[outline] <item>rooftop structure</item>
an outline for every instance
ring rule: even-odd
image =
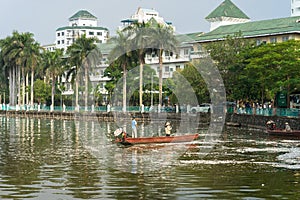
[[[231,2],[231,0],[226,0],[222,3],[205,18],[205,19],[211,23],[210,31],[211,31],[221,26],[226,25],[241,23],[244,23],[250,21],[250,18],[239,9],[236,5]]]
[[[154,19],[160,24],[162,24],[168,26],[172,26],[175,32],[175,28],[174,25],[173,27],[171,22],[168,22],[163,19],[156,10],[152,9],[148,9],[142,8],[139,7],[135,14],[128,18],[121,20],[122,26],[119,28],[122,29],[136,22],[141,23],[146,23],[152,19]]]

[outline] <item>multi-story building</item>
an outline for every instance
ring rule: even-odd
[[[243,38],[251,39],[256,41],[257,45],[264,43],[271,43],[282,42],[291,39],[300,40],[300,16],[294,16],[283,18],[264,20],[256,21],[252,21],[242,22],[245,18],[244,15],[236,15],[235,18],[241,23],[233,24],[216,26],[212,31],[202,34],[197,35],[194,41],[190,42],[193,44],[193,53],[197,52],[201,54],[202,46],[207,43],[223,40],[229,35],[233,36],[235,34],[240,32]],[[229,11],[223,9],[227,9],[234,13],[240,13],[242,12],[239,8],[235,7],[235,12],[232,8],[232,3],[230,0],[226,0],[210,14],[207,16],[211,16],[215,13],[228,13]],[[239,21],[238,18],[242,18]]]
[[[85,10],[81,10],[79,11],[69,18],[69,25],[67,26],[61,27],[56,30],[56,39],[55,44],[56,48],[63,48],[65,51],[69,45],[70,46],[76,39],[77,38],[84,34],[89,38],[90,37],[96,37],[99,41],[99,43],[106,43],[109,36],[109,32],[107,28],[102,27],[98,26],[98,21],[97,17],[96,17],[89,12]]]

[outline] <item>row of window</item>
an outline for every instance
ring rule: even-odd
[[[101,36],[104,34],[100,31],[90,31],[89,30],[88,35],[94,36],[93,35]],[[65,34],[65,32],[57,32],[57,35],[58,37],[66,35]],[[72,34],[73,35],[76,33],[73,31]],[[87,32],[85,30],[82,31]]]
[[[268,43],[267,42],[266,40],[257,39],[256,42],[257,45],[264,44]],[[270,43],[277,43],[278,41],[278,37],[270,37]],[[288,41],[290,39],[289,36],[282,36],[281,39],[282,42]]]
[[[60,45],[61,44],[65,44],[65,40],[57,40],[57,44]],[[72,44],[71,43],[70,40],[67,40],[66,43],[68,45]],[[100,40],[99,39],[99,43],[102,43],[104,41]],[[73,42],[76,40],[73,38],[72,41]]]

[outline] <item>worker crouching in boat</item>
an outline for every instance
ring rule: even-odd
[[[124,129],[121,128],[119,128],[115,130],[114,133],[115,138],[116,136],[116,141],[120,142],[124,142],[126,137],[126,132],[122,130]]]
[[[165,132],[166,136],[171,136],[171,133],[172,127],[170,123],[171,122],[166,122],[165,127]]]
[[[276,124],[273,120],[269,120],[266,124],[267,128],[270,130],[275,130],[276,128]]]

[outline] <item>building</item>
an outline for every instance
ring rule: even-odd
[[[85,10],[81,10],[79,11],[69,18],[69,22],[68,26],[61,27],[56,30],[56,37],[55,44],[56,48],[62,48],[65,50],[75,41],[77,37],[79,37],[84,34],[89,38],[90,37],[96,37],[99,41],[99,43],[106,43],[109,36],[109,32],[107,28],[102,27],[98,26],[98,21],[97,17],[96,17],[89,12]]]
[[[146,23],[153,19],[158,23],[161,24],[168,26],[172,26],[172,27],[175,32],[175,28],[172,24],[172,22],[166,21],[165,21],[163,17],[159,16],[159,14],[156,10],[152,9],[147,9],[139,7],[135,14],[134,13],[131,17],[121,20],[122,25],[119,28],[120,30],[132,24],[133,23]]]
[[[193,52],[200,52],[203,45],[207,43],[223,40],[227,36],[231,35],[232,36],[240,32],[243,38],[251,39],[255,41],[257,45],[264,43],[272,43],[281,42],[292,39],[299,40],[300,38],[300,16],[295,16],[283,18],[265,20],[257,21],[252,21],[242,22],[246,18],[242,15],[240,15],[240,20],[236,19],[236,21],[240,21],[239,23],[233,24],[214,26],[215,21],[211,21],[213,27],[216,27],[209,32],[203,34],[199,34],[192,43],[193,45]],[[223,9],[225,8],[230,10],[230,6],[233,3],[229,0],[225,0],[221,5],[206,18],[210,19],[213,13],[230,13]],[[224,16],[220,15],[219,18],[224,18],[228,15],[224,14]],[[239,18],[237,14],[235,18]]]
[[[291,16],[300,16],[300,0],[291,0]]]

